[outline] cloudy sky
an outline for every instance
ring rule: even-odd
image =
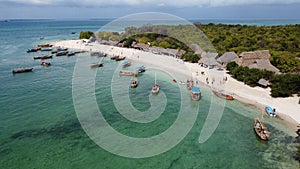
[[[0,19],[23,18],[45,18],[62,19],[109,18],[115,18],[134,13],[147,12],[161,12],[170,13],[187,19],[210,18],[248,18],[279,19],[300,19],[300,0],[0,0]]]

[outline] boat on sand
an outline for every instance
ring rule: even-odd
[[[265,106],[265,110],[269,116],[274,117],[276,117],[275,108],[274,110],[271,106],[267,105]]]
[[[229,100],[234,100],[233,96],[228,94],[224,93],[224,91],[219,91],[213,90],[213,93],[217,96],[224,99]]]

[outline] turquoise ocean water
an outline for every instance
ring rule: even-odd
[[[37,53],[25,53],[26,49],[45,42],[67,39],[77,39],[79,31],[90,30],[95,31],[108,22],[99,20],[81,21],[35,21],[22,21],[0,22],[0,131],[0,168],[6,169],[23,168],[112,168],[120,169],[125,168],[220,168],[299,168],[299,163],[293,159],[296,150],[295,137],[294,131],[279,119],[265,118],[265,122],[272,133],[269,142],[260,141],[253,132],[253,118],[260,116],[260,110],[245,105],[236,101],[226,103],[224,114],[218,127],[212,137],[205,143],[199,144],[198,140],[201,129],[207,116],[210,104],[211,92],[201,85],[203,95],[196,122],[189,134],[177,145],[172,149],[162,154],[153,157],[138,159],[125,158],[112,154],[96,145],[83,130],[77,118],[72,99],[72,79],[75,62],[78,56],[66,57],[55,57],[51,60],[52,66],[44,68],[31,58]],[[176,118],[180,103],[178,90],[174,84],[170,82],[172,78],[157,74],[157,78],[168,98],[168,104],[165,111],[159,119],[149,124],[137,124],[129,122],[119,115],[112,101],[110,87],[110,82],[114,71],[119,63],[112,61],[108,58],[104,59],[105,66],[99,69],[97,73],[95,90],[97,101],[108,123],[118,131],[124,134],[135,137],[149,137],[160,133],[170,127]],[[130,91],[130,97],[134,106],[141,111],[147,110],[150,106],[148,98],[150,89],[153,83],[154,73],[147,70],[140,78],[141,83],[138,88]],[[203,23],[213,22],[218,23],[238,23],[258,25],[275,25],[300,23],[294,20],[290,21],[271,20],[263,21],[204,20]],[[34,72],[13,75],[10,70],[19,67],[34,67]],[[91,63],[97,60],[86,54],[79,55],[90,57]],[[40,40],[40,36],[44,36],[45,40]],[[71,32],[78,32],[72,35]]]

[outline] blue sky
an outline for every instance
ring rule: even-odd
[[[300,0],[0,0],[0,19],[6,19],[17,18],[23,19],[40,18],[63,19],[75,19],[98,18],[115,18],[134,13],[147,12],[163,12],[173,14],[187,19],[218,18],[243,18],[278,19],[300,19]]]

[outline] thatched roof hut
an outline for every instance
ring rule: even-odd
[[[261,51],[247,52],[242,52],[239,56],[239,58],[235,59],[236,63],[241,66],[245,66],[251,68],[265,69],[271,71],[278,73],[279,71],[279,69],[278,69],[270,63],[269,59],[271,55],[270,54],[268,50],[259,50]]]
[[[224,53],[221,57],[220,56],[217,60],[220,64],[225,65],[230,62],[233,61],[238,58],[237,54],[234,52],[228,52]]]
[[[155,54],[158,54],[170,56],[178,58],[182,58],[181,57],[185,52],[184,50],[180,50],[168,48],[167,49],[154,46],[153,47],[149,47],[147,51],[151,52]]]
[[[150,46],[149,44],[139,43],[133,42],[131,46],[136,49],[144,50],[148,50]]]
[[[262,79],[259,80],[258,83],[260,86],[265,87],[265,88],[269,86],[269,82],[266,80],[262,78]]]
[[[218,55],[218,53],[214,53],[208,52],[207,53],[203,53],[201,56],[201,59],[197,62],[203,64],[204,64],[208,66],[221,66],[217,61],[216,59]]]

